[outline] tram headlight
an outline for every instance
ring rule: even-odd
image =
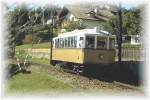
[[[101,54],[98,55],[100,56],[98,56],[100,60],[101,60],[105,57]]]

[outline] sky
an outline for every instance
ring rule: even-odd
[[[97,1],[103,1],[113,4],[117,5],[119,1],[121,1],[122,7],[129,9],[130,8],[135,7],[143,3],[148,2],[148,0],[0,0],[3,2],[12,7],[16,5],[17,4],[23,3],[24,2],[31,5],[39,5],[41,6],[47,4],[53,4],[58,5],[62,7],[67,4],[74,4],[82,1],[83,2],[92,2],[90,3]]]

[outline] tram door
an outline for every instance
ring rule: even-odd
[[[84,48],[84,37],[79,37],[79,48]]]

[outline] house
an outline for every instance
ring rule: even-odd
[[[73,22],[78,22],[78,23],[81,27],[88,28],[93,28],[97,27],[102,28],[102,23],[103,23],[109,20],[109,18],[113,16],[113,14],[109,11],[108,7],[106,8],[102,7],[104,8],[101,7],[101,8],[97,6],[94,8],[93,9],[84,7],[83,6],[75,5],[68,5],[64,7],[59,15],[59,19],[61,22],[61,24],[62,28],[66,26],[68,23]]]

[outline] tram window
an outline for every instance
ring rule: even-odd
[[[58,39],[58,48],[60,48],[60,39]]]
[[[68,37],[68,48],[72,47],[71,46],[70,44],[71,40],[71,37]]]
[[[54,46],[54,39],[52,42],[52,48],[56,48]]]
[[[60,48],[60,39],[58,39],[58,48]]]
[[[66,36],[65,39],[65,48],[69,47],[67,46],[68,42],[68,40]]]
[[[114,38],[109,38],[109,47],[110,49],[114,49],[115,45],[115,41]]]
[[[55,44],[55,49],[56,47],[56,39],[54,40],[55,42],[54,41]]]
[[[86,36],[86,48],[94,48],[95,36]]]
[[[62,48],[64,48],[65,42],[64,38],[62,38]]]
[[[75,47],[74,46],[74,39],[75,38],[71,37],[71,48]]]
[[[106,39],[107,38],[103,37],[98,36],[97,39],[97,48],[106,48]]]
[[[76,48],[77,46],[77,36],[74,36],[74,46],[72,47]]]
[[[80,40],[83,40],[83,37],[80,37]]]
[[[57,40],[59,39],[55,39],[55,47],[58,48],[58,41]]]
[[[59,47],[62,48],[62,38],[60,38],[60,43]]]

